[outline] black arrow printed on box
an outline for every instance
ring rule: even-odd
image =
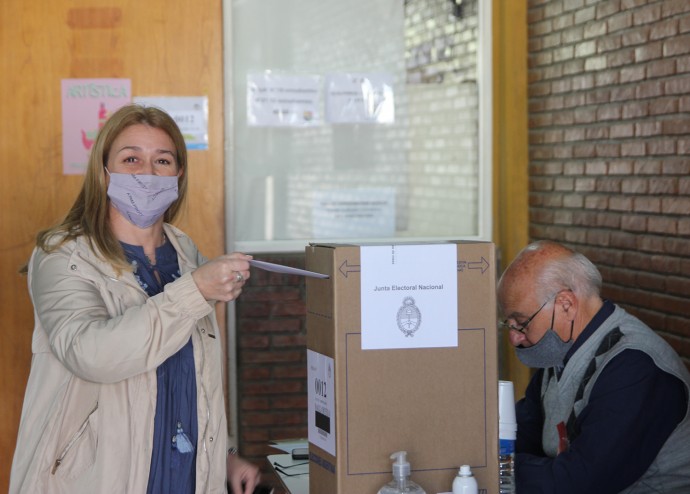
[[[469,261],[459,260],[457,263],[457,270],[462,273],[466,269],[480,269],[482,275],[488,269],[490,268],[490,265],[486,259],[482,256],[480,261]]]
[[[360,272],[361,265],[350,265],[346,259],[341,265],[339,269],[339,270],[346,278],[348,277],[348,273],[359,272]]]

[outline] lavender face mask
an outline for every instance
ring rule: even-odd
[[[131,174],[112,173],[108,171],[110,178],[107,194],[115,208],[134,225],[140,228],[147,228],[158,220],[178,197],[178,176],[166,176]]]

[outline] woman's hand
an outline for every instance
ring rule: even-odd
[[[260,480],[260,472],[257,466],[241,458],[234,454],[228,454],[227,463],[227,475],[233,494],[252,494],[255,488],[258,484]]]
[[[249,262],[252,256],[237,252],[227,255],[223,255],[204,264],[195,270],[192,274],[192,276],[199,290],[206,300],[222,301],[225,302],[232,301],[238,297],[246,280],[250,277]]]

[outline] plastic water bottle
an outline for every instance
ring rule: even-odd
[[[515,441],[508,439],[500,439],[499,464],[499,494],[515,494],[514,462],[514,455]]]
[[[499,381],[499,494],[514,494],[516,491],[515,482],[514,461],[517,426],[515,414],[515,409],[514,390],[513,383],[509,381]]]
[[[392,454],[390,458],[396,460],[392,466],[393,480],[382,487],[377,494],[426,494],[423,489],[409,478],[411,470],[410,464],[406,459],[406,451],[400,451]]]
[[[472,473],[469,465],[462,465],[459,470],[458,474],[455,478],[452,484],[452,494],[478,494],[478,485],[476,479]]]

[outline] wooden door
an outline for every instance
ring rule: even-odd
[[[224,249],[223,173],[222,20],[221,0],[197,0],[193,2],[177,0],[57,0],[34,2],[22,0],[1,0],[0,9],[0,264],[0,397],[0,492],[7,492],[24,391],[30,363],[33,314],[26,287],[26,278],[18,274],[18,268],[27,261],[33,246],[36,232],[58,221],[71,205],[84,177],[62,175],[61,80],[68,78],[130,78],[133,96],[207,96],[209,100],[209,150],[190,152],[190,186],[188,207],[179,225],[193,237],[203,252],[210,257],[221,254]]]

